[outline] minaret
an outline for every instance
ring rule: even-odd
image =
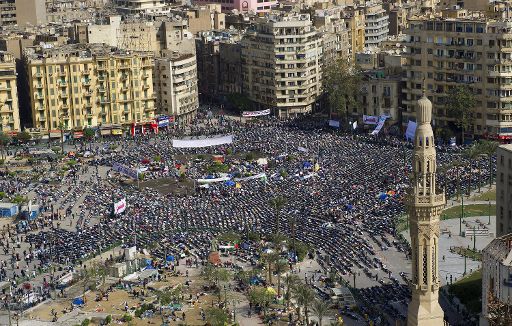
[[[440,285],[438,265],[439,237],[440,232],[439,221],[440,214],[445,206],[445,199],[444,192],[436,189],[436,152],[434,142],[433,131],[431,126],[432,104],[423,91],[423,97],[418,100],[416,113],[417,127],[414,140],[413,174],[409,191],[406,201],[409,215],[412,255],[412,278],[411,283],[412,299],[409,305],[407,322],[407,326],[443,326],[444,313],[438,302],[439,289]]]

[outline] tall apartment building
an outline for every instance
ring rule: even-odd
[[[496,236],[501,236],[507,234],[512,233],[512,145],[508,144],[499,146],[497,150],[496,195]]]
[[[364,10],[358,8],[350,7],[343,13],[343,17],[348,34],[349,42],[351,48],[351,52],[352,58],[355,58],[355,54],[364,50],[365,44],[365,19]]]
[[[45,1],[35,0],[0,0],[0,26],[11,25],[23,25],[27,24],[36,25],[42,24],[46,22],[46,10]]]
[[[309,14],[300,15],[280,16],[271,16],[268,20],[261,19],[257,21],[253,30],[248,31],[242,40],[242,63],[243,91],[259,108],[272,108],[279,117],[291,117],[307,113],[312,111],[321,92],[322,56],[322,41],[321,36],[312,25]]]
[[[448,91],[458,85],[467,85],[476,97],[476,102],[474,126],[467,133],[499,139],[512,139],[512,23],[505,21],[489,21],[479,18],[469,19],[412,19],[408,31],[408,51],[405,55],[407,59],[403,107],[403,120],[404,126],[409,119],[414,120],[416,101],[421,94],[423,79],[426,84],[428,97],[435,103],[433,122],[435,127],[442,128],[453,125],[454,118],[448,116],[445,106]]]
[[[242,75],[241,52],[240,35],[227,32],[219,32],[212,31],[200,33],[196,41],[196,48],[199,91],[204,98],[218,98],[223,95],[232,94],[238,94],[242,93]]]
[[[32,111],[33,126],[43,131],[60,130],[61,123],[66,130],[97,126],[101,124],[127,124],[150,121],[154,116],[155,112],[152,76],[153,72],[153,52],[144,52],[124,51],[102,45],[83,45],[70,45],[28,53],[25,58],[26,62]]]
[[[172,52],[164,53],[163,57],[155,59],[155,69],[154,73],[155,77],[155,91],[157,95],[157,99],[156,103],[159,111],[168,115],[175,117],[175,121],[180,124],[185,124],[190,122],[195,117],[199,104],[198,95],[197,70],[196,57],[195,53],[187,53]]]
[[[490,311],[495,317],[498,313],[497,309],[492,309],[498,304],[512,305],[512,298],[511,294],[512,290],[512,234],[507,234],[496,238],[482,250],[482,264],[483,268],[482,275],[482,312],[479,325],[484,326],[492,325],[489,320]],[[495,303],[488,301],[491,294],[496,303]]]
[[[365,47],[378,47],[380,43],[386,40],[388,36],[389,32],[389,17],[386,11],[383,7],[382,3],[376,2],[367,2],[364,7],[365,13]]]
[[[13,132],[20,131],[20,123],[17,88],[17,79],[15,58],[11,54],[4,52],[0,52],[0,131],[5,132]]]

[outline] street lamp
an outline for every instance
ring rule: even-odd
[[[488,199],[488,225],[492,224],[491,223],[491,205],[489,197]]]
[[[65,124],[64,126],[63,118],[67,118],[67,115],[62,114],[58,117],[60,118],[59,125],[61,133],[61,146],[62,154],[64,154],[64,133],[63,133]]]

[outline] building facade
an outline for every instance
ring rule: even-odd
[[[412,272],[410,285],[412,294],[412,299],[408,306],[407,321],[407,326],[444,326],[444,313],[439,304],[439,290],[440,286],[439,271],[439,257],[440,215],[445,206],[446,202],[444,193],[436,187],[436,153],[433,130],[431,125],[432,111],[432,104],[424,93],[417,103],[418,109],[416,113],[417,127],[414,138],[413,163],[412,161],[413,174],[411,185],[406,198],[406,202],[410,224]]]
[[[381,43],[387,39],[389,32],[389,17],[386,11],[382,6],[382,3],[374,2],[367,2],[364,7],[365,13],[365,47],[378,47]]]
[[[433,119],[435,127],[442,128],[449,126],[453,127],[455,119],[448,114],[445,105],[450,88],[460,85],[464,85],[470,88],[475,96],[476,104],[474,111],[474,124],[470,130],[466,130],[466,137],[474,135],[498,139],[512,139],[512,23],[503,21],[487,21],[483,19],[438,19],[429,20],[417,19],[410,21],[408,32],[408,51],[404,54],[407,58],[403,108],[403,121],[414,120],[416,101],[420,96],[423,80],[427,83],[427,95],[436,105]]]
[[[45,1],[33,0],[2,0],[0,3],[0,26],[13,25],[27,25],[25,24],[36,25],[42,24],[47,21]]]
[[[152,76],[153,72],[153,54],[149,52],[128,52],[101,45],[71,45],[27,54],[26,61],[30,92],[33,124],[34,128],[49,132],[58,130],[62,127],[66,130],[79,129],[107,124],[129,124],[149,121],[154,117],[155,111]]]
[[[181,53],[175,52],[167,54],[163,57],[155,59],[155,69],[154,74],[155,90],[157,97],[156,104],[159,112],[175,117],[175,121],[179,124],[186,124],[190,122],[195,118],[199,104],[198,95],[197,70],[196,57],[195,53]]]
[[[236,9],[240,13],[248,13],[246,12],[260,13],[269,12],[273,6],[277,5],[277,1],[257,0],[193,0],[193,4],[220,4],[222,12],[229,12]]]
[[[196,45],[199,91],[204,98],[218,98],[224,95],[242,93],[242,76],[241,53],[240,35],[227,32],[212,32],[203,32],[196,40]]]
[[[255,25],[255,29],[248,31],[242,40],[242,61],[243,93],[260,108],[269,108],[275,110],[275,114],[281,117],[291,117],[311,112],[314,108],[317,100],[321,93],[322,57],[322,41],[321,36],[312,25],[309,15],[303,14],[294,16],[272,17],[267,20],[259,20]]]
[[[163,0],[114,0],[113,2],[115,7],[118,12],[124,15],[137,15],[135,14],[144,15],[160,15],[165,14],[169,12],[169,8]]]
[[[18,100],[16,66],[15,59],[11,54],[4,52],[0,52],[0,131],[9,133],[14,132],[21,131]]]
[[[508,144],[499,146],[497,150],[496,195],[496,237],[512,233],[512,145]]]
[[[494,303],[489,300],[492,296],[494,302],[511,306],[512,304],[512,234],[508,234],[496,238],[482,250],[482,312],[479,325],[484,326],[490,325],[489,318],[496,317],[496,312],[493,308]]]

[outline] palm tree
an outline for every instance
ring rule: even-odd
[[[469,161],[469,171],[470,173],[468,174],[469,180],[467,194],[469,196],[471,192],[472,185],[471,170],[472,162],[474,161],[480,156],[481,152],[479,147],[474,145],[464,151],[464,155]]]
[[[499,143],[494,141],[482,140],[480,142],[482,149],[483,155],[484,153],[487,157],[488,155],[489,163],[489,174],[490,172],[489,179],[489,187],[491,187],[493,182],[492,163],[492,158],[496,151],[499,145]]]
[[[296,250],[295,246],[296,236],[296,231],[297,221],[295,217],[294,216],[290,216],[288,219],[288,223],[290,228],[292,241],[292,247],[295,252]]]
[[[285,206],[286,202],[286,200],[285,198],[281,196],[277,196],[270,200],[270,204],[274,207],[276,218],[276,234],[279,234],[280,230],[280,221],[279,216],[281,209]]]
[[[286,290],[285,294],[285,298],[287,309],[289,305],[291,298],[293,289],[300,283],[300,279],[298,275],[289,273],[287,274],[286,274],[284,279]]]
[[[281,294],[281,274],[288,270],[288,265],[285,261],[281,260],[277,260],[274,265],[274,271],[275,271],[277,275],[277,279],[278,295],[280,298]]]
[[[317,299],[312,303],[311,309],[313,313],[318,319],[318,326],[322,326],[322,322],[324,317],[326,316],[329,311],[330,307],[330,302],[325,302],[321,300]]]
[[[459,168],[465,165],[461,162],[462,161],[456,160],[452,162],[453,167],[455,168],[457,173],[456,180],[456,191],[457,195],[456,199],[457,201],[459,200],[459,196],[463,196],[463,195],[460,190]]]
[[[272,271],[273,271],[272,267],[279,259],[279,254],[275,252],[270,252],[272,253],[264,254],[262,255],[263,261],[267,264],[268,272],[268,279],[270,286],[273,282],[272,281]]]
[[[302,284],[297,284],[293,292],[293,295],[296,300],[299,307],[303,307],[304,309],[304,313],[306,320],[306,325],[310,324],[309,323],[309,308],[311,304],[315,298],[315,294],[311,288]],[[299,309],[298,314],[300,317],[300,311]]]
[[[11,139],[9,135],[4,132],[0,132],[0,152],[2,159],[5,159],[5,149],[11,141]]]

